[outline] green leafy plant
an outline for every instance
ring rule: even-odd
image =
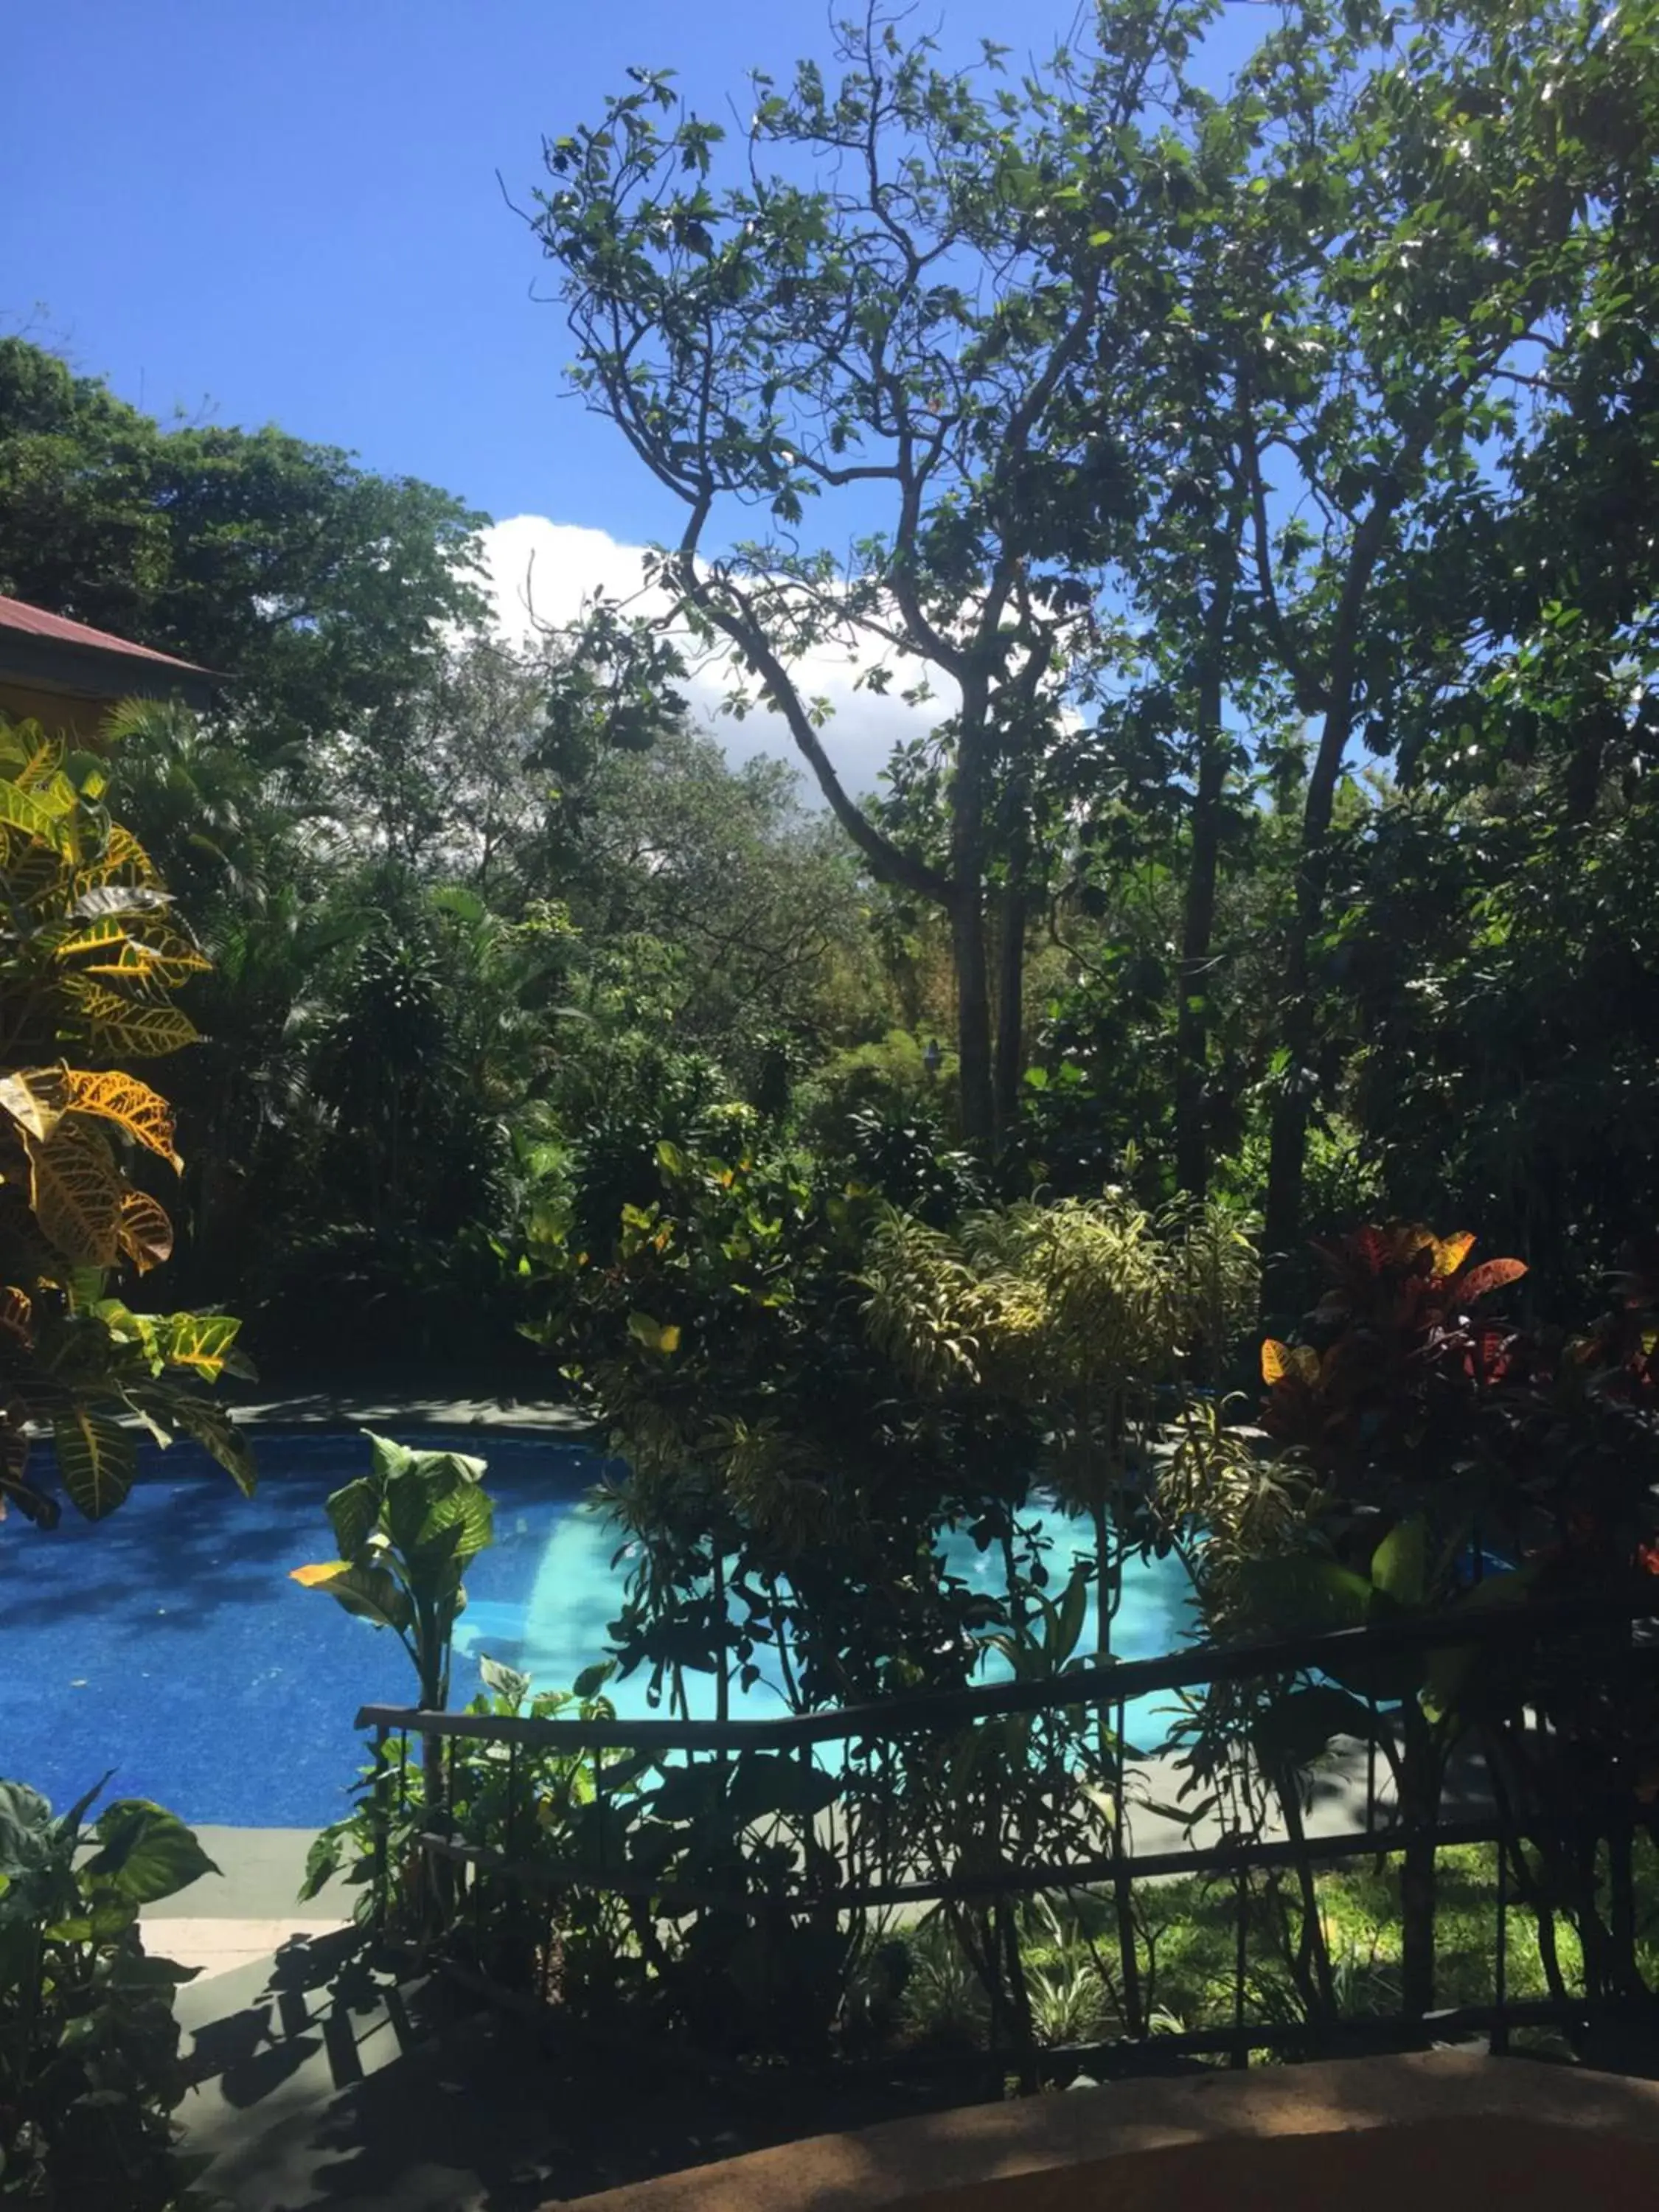
[[[62,2212],[156,2212],[181,2203],[187,2171],[175,2152],[172,2117],[190,2083],[173,2011],[174,1989],[198,1972],[145,1953],[138,1912],[216,1869],[192,1832],[175,1815],[145,1800],[118,1800],[85,1826],[96,1789],[58,1818],[39,1793],[20,1783],[0,1781],[0,2196]]]
[[[454,1624],[465,1606],[463,1571],[492,1541],[493,1504],[482,1487],[485,1462],[447,1449],[416,1449],[366,1431],[371,1449],[371,1470],[330,1496],[326,1506],[340,1557],[292,1570],[292,1578],[303,1586],[327,1590],[347,1611],[397,1635],[416,1672],[421,1707],[439,1711],[447,1707]]]
[[[361,1772],[353,1810],[320,1832],[310,1846],[299,1900],[307,1902],[338,1877],[358,1891],[353,1918],[398,1930],[419,1890],[419,1837],[431,1823],[425,1776],[408,1760],[405,1740],[385,1759],[372,1758]],[[501,1745],[460,1739],[447,1778],[444,1811],[452,1832],[460,1840],[494,1844],[510,1836],[525,1860],[547,1856],[565,1847],[569,1814],[592,1796],[592,1763],[575,1756],[530,1752],[511,1758]],[[465,1709],[479,1717],[609,1720],[616,1714],[602,1690],[613,1668],[605,1662],[583,1672],[571,1689],[532,1692],[529,1677],[485,1656],[479,1662],[485,1688]],[[374,1892],[378,1875],[384,1878],[384,1893]]]
[[[1103,2034],[1109,2011],[1101,1968],[1091,1948],[1075,1929],[1066,1927],[1048,1898],[1038,1896],[1034,1910],[1042,1946],[1026,1972],[1034,2033],[1041,2045],[1053,2046],[1088,2043]]]

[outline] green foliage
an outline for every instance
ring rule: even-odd
[[[866,1337],[856,1279],[873,1202],[798,1154],[767,1146],[752,1113],[735,1108],[708,1115],[692,1141],[660,1143],[635,1194],[606,1224],[578,1182],[532,1217],[524,1264],[532,1328],[608,1427],[629,1466],[611,1501],[620,1524],[641,1546],[615,1632],[627,1668],[649,1666],[653,1698],[690,1668],[747,1685],[765,1664],[782,1669],[789,1697],[816,1704],[939,1678],[959,1679],[974,1661],[975,1600],[941,1581],[932,1533],[963,1512],[1006,1516],[1030,1480],[1018,1463],[1026,1418],[976,1409],[977,1468],[971,1476],[956,1461],[962,1416],[916,1407]],[[756,1592],[739,1623],[718,1595],[723,1577]]]
[[[94,1791],[58,1819],[39,1794],[20,1783],[0,1782],[0,2172],[6,2197],[51,2207],[99,2206],[111,2212],[161,2212],[181,2203],[187,2166],[175,2154],[173,2116],[191,2082],[173,2014],[173,1991],[198,1972],[145,1953],[137,1913],[216,1869],[191,1831],[173,1815],[143,1800],[119,1800],[86,1824]]]
[[[340,1557],[293,1571],[293,1580],[328,1591],[348,1612],[395,1632],[416,1670],[422,1706],[441,1711],[447,1704],[453,1626],[466,1601],[462,1577],[468,1563],[492,1542],[493,1504],[482,1487],[485,1462],[453,1451],[411,1449],[366,1431],[371,1449],[371,1471],[330,1496],[327,1509]]]
[[[253,433],[204,422],[165,427],[21,337],[0,343],[0,591],[194,661],[234,678],[239,727],[262,757],[354,727],[438,662],[441,628],[482,616],[477,532],[483,519],[428,484],[364,471],[347,453],[297,440],[270,426]]]

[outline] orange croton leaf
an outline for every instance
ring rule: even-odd
[[[1463,1299],[1472,1302],[1524,1276],[1528,1272],[1527,1263],[1512,1257],[1489,1261],[1470,1270],[1459,1285],[1459,1293]]]
[[[1317,1381],[1322,1369],[1319,1353],[1310,1346],[1291,1346],[1273,1339],[1263,1343],[1261,1363],[1263,1380],[1272,1386],[1291,1377],[1310,1386]]]
[[[141,1274],[170,1257],[173,1243],[173,1225],[164,1208],[149,1194],[132,1188],[123,1195],[118,1235],[120,1249],[133,1263]]]
[[[17,1286],[7,1285],[0,1289],[0,1328],[26,1346],[33,1344],[33,1306],[29,1297]]]

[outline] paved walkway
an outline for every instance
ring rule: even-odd
[[[299,1905],[298,1894],[314,1832],[295,1828],[256,1829],[202,1826],[196,1831],[204,1848],[220,1869],[140,1914],[149,1949],[200,1970],[202,1981],[264,1961],[295,1938],[322,1936],[347,1926],[358,1892],[337,1879],[307,1905]]]

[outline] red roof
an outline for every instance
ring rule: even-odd
[[[204,676],[210,672],[187,660],[144,647],[9,598],[0,596],[0,630],[9,630],[68,645],[159,663]]]

